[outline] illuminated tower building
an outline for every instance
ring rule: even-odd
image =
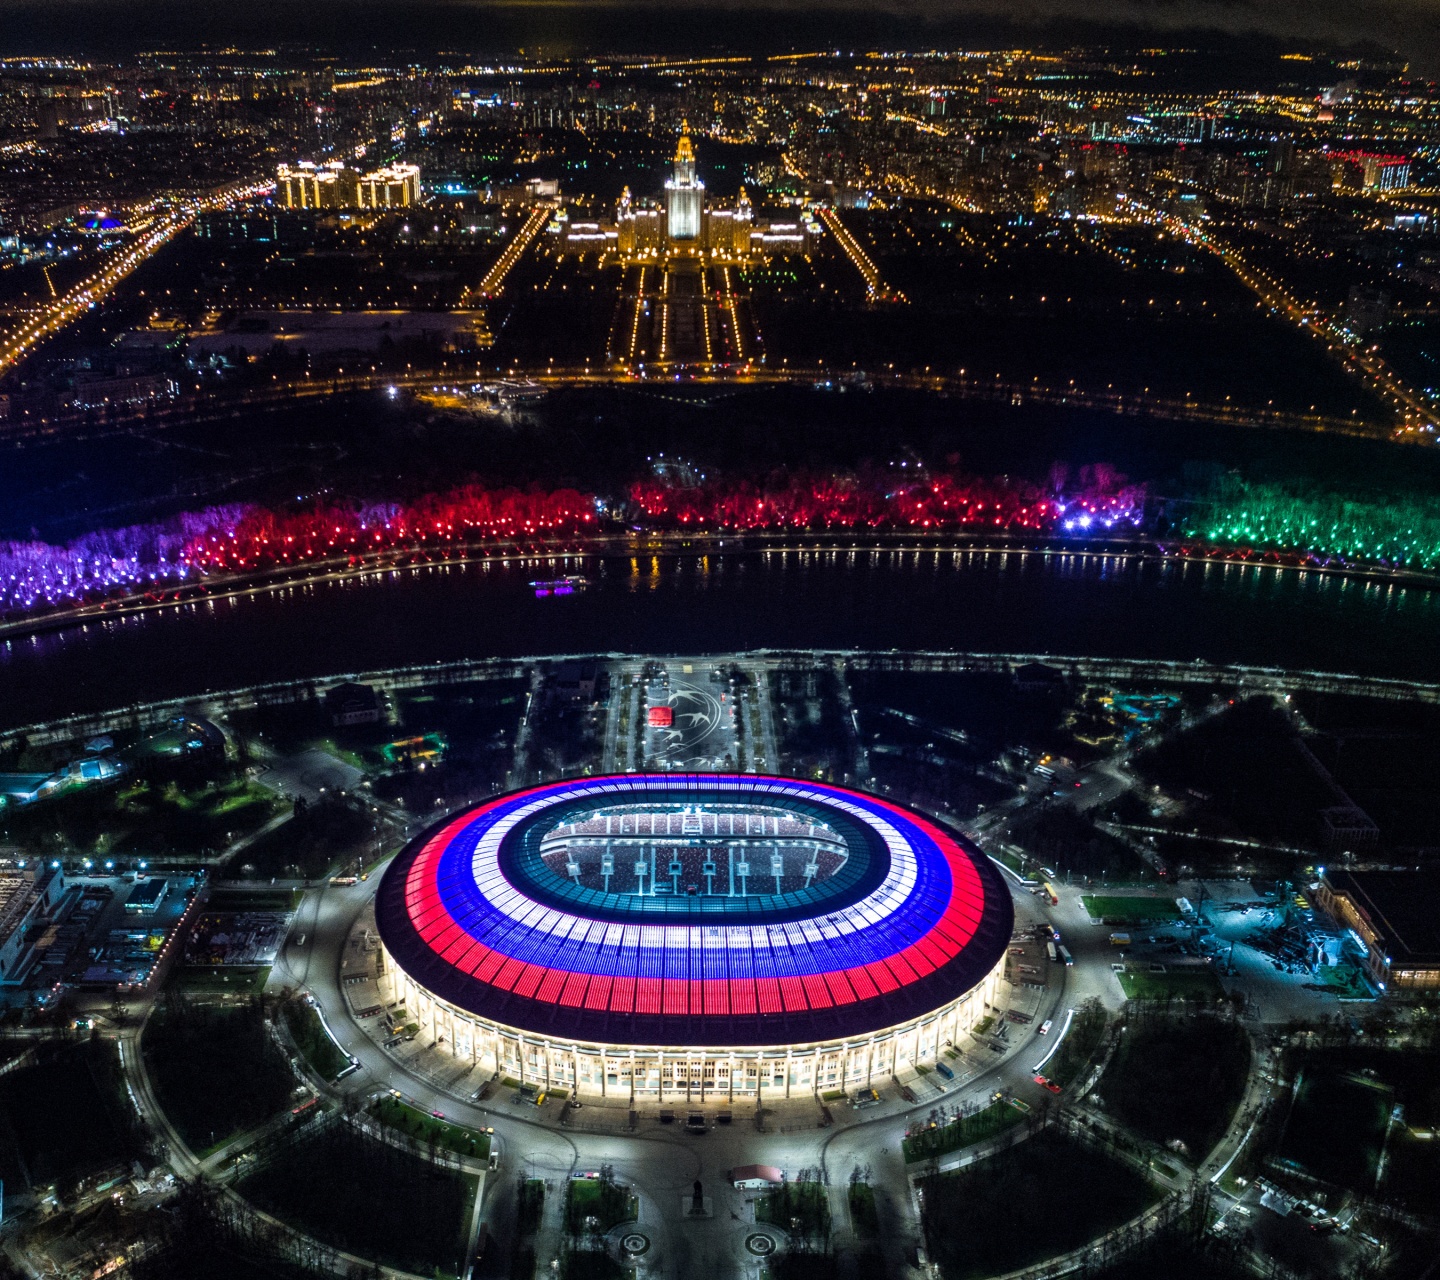
[[[617,233],[617,250],[622,256],[629,257],[635,254],[635,231],[631,192],[626,184],[616,207],[615,218]]]
[[[667,235],[672,242],[696,241],[700,236],[705,185],[696,178],[694,153],[688,132],[688,123],[684,123],[673,162],[673,177],[666,182]]]
[[[745,258],[749,256],[751,245],[751,235],[753,228],[753,208],[743,185],[739,191],[734,213],[731,251],[737,258]]]
[[[355,176],[338,163],[329,163],[320,167],[309,161],[300,161],[295,167],[282,163],[277,170],[277,195],[287,208],[313,209],[346,207],[355,203]]]
[[[383,208],[410,207],[421,203],[421,174],[417,165],[396,163],[363,175],[358,182],[359,205],[363,208]]]
[[[615,230],[617,250],[626,260],[658,255],[662,246],[662,219],[659,209],[639,206],[633,202],[628,185],[623,191],[616,208]]]

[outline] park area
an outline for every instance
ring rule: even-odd
[[[259,879],[270,877],[317,879],[337,870],[357,873],[372,861],[378,847],[378,826],[373,814],[354,800],[327,797],[298,809],[290,819],[262,835],[243,850],[242,872],[248,877]]]
[[[8,817],[9,837],[20,849],[46,854],[55,848],[99,858],[171,856],[200,857],[219,853],[235,841],[259,829],[280,809],[276,796],[255,785],[223,761],[196,763],[180,778],[129,776],[113,784],[92,784],[62,793],[45,803],[12,810]]]
[[[324,1081],[333,1082],[351,1063],[327,1030],[316,1006],[304,997],[295,997],[285,1002],[280,1009],[284,1023],[303,1058],[312,1071]]]
[[[435,1165],[416,1154],[367,1138],[341,1122],[315,1124],[278,1148],[239,1186],[242,1194],[267,1211],[339,1249],[417,1274],[455,1276],[463,1272],[477,1178]]]
[[[1180,1153],[1198,1163],[1222,1138],[1244,1093],[1250,1058],[1249,1038],[1238,1023],[1218,1018],[1153,1016],[1129,1019],[1096,1089],[1107,1111],[1139,1137],[1160,1145],[1180,1144]]]
[[[1378,1080],[1348,1069],[1343,1061],[1320,1054],[1304,1063],[1298,1073],[1293,1102],[1280,1139],[1276,1157],[1279,1164],[1318,1180],[1364,1194],[1373,1191],[1394,1095],[1392,1088]]]
[[[175,989],[189,996],[258,996],[263,990],[268,980],[270,969],[269,965],[181,965],[172,970],[170,985]]]
[[[1224,998],[1225,990],[1216,974],[1209,967],[1163,968],[1159,973],[1142,963],[1132,962],[1117,976],[1126,999],[1165,1003],[1180,1000],[1202,1004],[1213,1004]]]
[[[491,1139],[488,1134],[441,1119],[415,1107],[392,1095],[385,1095],[376,1100],[371,1109],[372,1116],[380,1123],[401,1132],[425,1147],[483,1161],[489,1157]]]
[[[1378,1181],[1386,1198],[1424,1213],[1440,1201],[1440,1143],[1428,1135],[1440,1127],[1440,1057],[1431,1050],[1351,1046],[1305,1053],[1292,1064],[1297,1082],[1294,1102],[1285,1120],[1276,1151],[1278,1163],[1364,1195],[1372,1192]]]
[[[297,1083],[286,1056],[272,1036],[262,1001],[253,998],[237,1004],[218,1005],[193,1002],[173,995],[154,1011],[142,1034],[142,1050],[157,1099],[186,1144],[195,1152],[207,1152],[236,1134],[262,1124],[288,1106]]]
[[[19,1190],[53,1184],[66,1199],[81,1180],[113,1165],[122,1167],[143,1154],[144,1144],[137,1118],[126,1096],[115,1044],[98,1039],[75,1042],[38,1041],[34,1046],[32,1061],[0,1077],[0,1174],[7,1189]]]
[[[1396,1099],[1403,1108],[1404,1124],[1395,1126],[1391,1131],[1382,1173],[1383,1194],[1421,1213],[1440,1202],[1440,1141],[1424,1135],[1440,1130],[1440,1056],[1432,1051],[1381,1051],[1357,1050],[1354,1060],[1358,1071],[1372,1071],[1395,1090]]]
[[[1068,1031],[1064,1033],[1058,1048],[1040,1070],[1054,1084],[1065,1086],[1078,1078],[1088,1067],[1103,1039],[1107,1022],[1107,1015],[1103,1006],[1097,1000],[1089,1000],[1077,1010]]]
[[[1051,1129],[953,1173],[931,1175],[922,1182],[922,1222],[928,1254],[946,1280],[973,1280],[1021,1268],[1080,1246],[1143,1212],[1158,1196],[1147,1181],[1126,1166]]]
[[[616,1183],[608,1170],[595,1177],[575,1177],[568,1182],[565,1209],[565,1228],[573,1238],[583,1234],[602,1235],[620,1223],[634,1220],[638,1214],[638,1201],[625,1186]]]
[[[906,1135],[902,1144],[905,1160],[911,1162],[937,1157],[994,1137],[1025,1119],[1021,1111],[1009,1102],[997,1101],[970,1115],[963,1115],[945,1124],[931,1124]]]
[[[803,1171],[796,1181],[787,1181],[765,1194],[756,1204],[756,1222],[775,1224],[789,1232],[793,1242],[804,1242],[812,1246],[821,1245],[828,1240],[831,1228],[831,1214],[827,1187],[822,1182]]]
[[[1316,811],[1333,802],[1326,785],[1303,750],[1290,715],[1267,694],[1240,700],[1222,712],[1136,756],[1133,769],[1138,777],[1173,795],[1204,793],[1208,798],[1177,821],[1197,835],[1248,839],[1263,845],[1311,847],[1316,837]],[[1264,857],[1263,850],[1246,855],[1255,861]]]

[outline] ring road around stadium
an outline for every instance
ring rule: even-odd
[[[389,866],[377,893],[377,923],[396,997],[432,1040],[461,1059],[528,1084],[610,1099],[728,1099],[858,1088],[946,1058],[995,1003],[1014,920],[1010,892],[989,859],[923,816],[872,795],[818,783],[753,774],[597,776],[548,784],[483,802],[416,838]]]

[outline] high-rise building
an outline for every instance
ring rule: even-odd
[[[311,209],[351,207],[356,204],[356,176],[339,162],[332,162],[320,167],[309,161],[300,161],[295,165],[281,164],[277,171],[277,199],[288,208]]]
[[[1410,185],[1410,165],[1408,157],[1354,151],[1330,153],[1334,186],[1337,190],[1369,193],[1405,189]]]
[[[659,210],[635,205],[627,185],[623,191],[616,210],[617,251],[626,258],[638,258],[658,255],[663,247],[664,235],[664,221]]]
[[[362,175],[358,179],[358,203],[361,208],[397,208],[414,206],[421,203],[420,169],[417,165],[396,163]]]
[[[360,175],[338,161],[319,166],[309,161],[300,161],[295,165],[281,164],[277,171],[277,200],[286,207],[302,209],[359,208],[385,209],[410,207],[421,203],[420,168],[411,164],[394,164]]]
[[[694,152],[688,132],[688,122],[682,125],[682,131],[673,162],[673,177],[666,182],[667,235],[671,241],[693,241],[700,237],[705,188],[703,183],[696,177]]]
[[[1264,169],[1268,175],[1283,176],[1291,174],[1295,166],[1296,150],[1294,142],[1291,138],[1276,138],[1269,141]]]
[[[694,152],[687,129],[681,136],[674,156],[672,177],[666,180],[664,206],[634,198],[627,186],[616,203],[614,221],[568,222],[563,213],[551,223],[566,250],[581,253],[613,249],[623,261],[641,263],[679,258],[719,263],[742,263],[759,255],[803,253],[810,247],[813,228],[808,222],[778,224],[756,219],[754,207],[745,188],[741,187],[733,204],[709,203],[704,183],[696,177]]]

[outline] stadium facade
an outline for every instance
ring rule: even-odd
[[[528,1084],[619,1100],[731,1100],[865,1087],[934,1063],[962,1041],[996,1001],[1014,920],[1009,890],[989,859],[927,818],[875,796],[815,782],[747,774],[597,776],[548,784],[483,802],[418,837],[390,864],[376,896],[377,924],[395,995],[428,1037],[461,1059]]]

